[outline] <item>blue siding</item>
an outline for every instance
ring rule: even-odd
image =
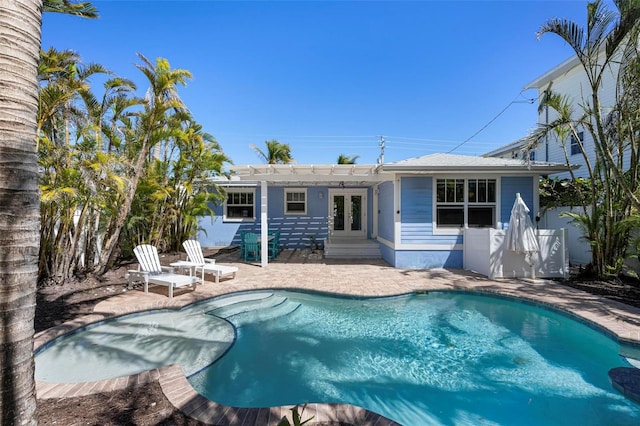
[[[395,255],[395,263],[392,265],[397,268],[418,269],[445,268],[462,269],[463,265],[463,250],[444,250],[442,251],[397,251]]]
[[[307,196],[307,212],[303,215],[284,215],[285,187],[269,187],[268,212],[269,230],[281,230],[281,243],[284,248],[289,249],[309,247],[312,243],[309,236],[313,236],[318,242],[328,237],[328,214],[329,210],[328,187],[324,186],[312,186],[306,188]],[[197,237],[204,247],[240,246],[240,232],[260,232],[260,187],[256,187],[255,208],[256,220],[251,222],[226,222],[222,220],[224,210],[222,205],[212,207],[216,215],[213,219],[205,217],[200,218],[199,223],[201,229]],[[367,224],[368,236],[370,239],[373,223],[373,215],[371,214],[373,202],[373,189],[367,188],[367,195],[366,218]]]
[[[383,259],[395,267],[411,269],[434,268],[463,268],[463,250],[448,250],[452,244],[462,244],[462,235],[433,235],[433,178],[429,176],[412,176],[401,178],[400,209],[400,236],[395,236],[394,186],[392,181],[381,183],[378,187],[378,236],[390,242],[401,243],[404,251],[380,244]],[[281,230],[281,242],[284,247],[290,249],[307,247],[311,245],[310,235],[319,240],[327,239],[328,233],[328,215],[330,211],[327,186],[312,186],[307,188],[307,213],[303,215],[284,215],[284,197],[285,187],[269,187],[269,205],[268,220],[270,229]],[[201,230],[198,237],[203,246],[224,246],[239,245],[241,231],[260,232],[260,187],[256,187],[256,220],[252,222],[222,222],[223,206],[213,206],[216,216],[212,219],[208,217],[200,219]],[[504,225],[508,223],[515,196],[518,191],[529,207],[533,208],[534,186],[534,176],[507,176],[500,178],[500,199],[499,212],[500,220]],[[373,221],[373,188],[367,188],[367,221],[368,237],[371,236]],[[436,250],[422,250],[419,245],[428,245]],[[533,220],[535,212],[530,212]]]
[[[387,241],[394,242],[394,186],[392,182],[384,182],[379,186],[378,201],[378,235]]]
[[[501,177],[501,195],[500,220],[503,224],[503,228],[508,227],[509,220],[516,196],[516,193],[520,193],[523,200],[530,209],[533,209],[534,185],[533,176],[518,177]],[[529,215],[534,221],[536,213],[531,210]]]
[[[400,209],[401,227],[400,242],[410,244],[416,244],[429,243],[433,242],[432,235],[433,235],[432,194],[432,177],[403,177],[401,181]]]
[[[462,235],[433,235],[433,178],[421,176],[419,177],[404,177],[401,181],[401,197],[400,206],[401,228],[400,240],[402,244],[458,244],[462,243]]]

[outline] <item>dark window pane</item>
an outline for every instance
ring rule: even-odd
[[[478,181],[478,191],[477,202],[481,202],[482,203],[487,202],[487,184],[486,180],[482,179]]]
[[[455,200],[451,200],[451,201],[460,202],[464,202],[464,187],[465,181],[462,179],[457,179],[456,182],[456,196]]]
[[[492,179],[488,181],[487,198],[487,202],[495,202],[496,200],[496,180]]]
[[[469,207],[468,212],[468,227],[494,227],[494,207]]]
[[[468,192],[469,202],[476,202],[477,196],[476,198],[477,192],[477,181],[475,180],[469,180],[469,190]]]
[[[296,202],[290,202],[288,203],[287,204],[287,211],[291,213],[292,212],[304,212],[305,210],[305,204],[304,202],[300,203]]]
[[[230,205],[232,206],[227,206],[227,218],[253,218],[253,207],[243,206],[234,206]]]
[[[455,202],[455,181],[451,180],[447,180],[447,184],[446,197],[445,201],[448,202]]]
[[[437,212],[437,225],[444,227],[462,227],[464,222],[464,211],[462,207],[458,208],[438,207]]]
[[[445,202],[446,200],[446,195],[445,180],[439,179],[437,182],[437,202]]]

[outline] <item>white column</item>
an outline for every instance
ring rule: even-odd
[[[268,196],[267,181],[261,181],[261,266],[265,268],[268,264]]]

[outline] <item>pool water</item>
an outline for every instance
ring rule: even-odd
[[[640,408],[612,388],[607,373],[613,367],[630,365],[619,354],[619,344],[602,334],[565,316],[524,303],[487,296],[442,292],[381,299],[348,299],[280,291],[271,305],[256,301],[243,302],[242,307],[212,309],[208,314],[224,317],[236,326],[236,341],[227,353],[213,364],[191,376],[189,380],[196,390],[210,399],[226,405],[242,407],[260,407],[319,402],[352,404],[366,408],[406,425],[564,425],[568,423],[584,425],[640,425]]]

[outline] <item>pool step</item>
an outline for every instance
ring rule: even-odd
[[[252,323],[258,323],[267,321],[289,315],[298,309],[301,305],[300,303],[294,302],[287,298],[281,298],[280,303],[271,306],[267,306],[257,309],[240,312],[226,318],[238,327]]]
[[[283,302],[286,298],[279,296],[275,296],[272,292],[265,297],[263,292],[263,297],[259,298],[243,298],[234,300],[230,303],[220,306],[208,311],[207,314],[217,316],[223,318],[228,318],[234,315],[248,311],[267,308],[277,305]]]
[[[241,304],[245,302],[258,301],[274,296],[273,292],[253,292],[249,293],[245,293],[223,297],[208,301],[200,305],[199,312],[210,313],[213,315],[218,315],[214,312],[220,309]]]

